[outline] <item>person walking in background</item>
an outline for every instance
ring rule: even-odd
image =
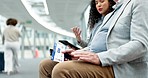
[[[5,28],[3,33],[4,41],[4,45],[5,49],[4,52],[5,66],[4,71],[5,73],[6,71],[9,76],[11,73],[17,73],[18,71],[18,65],[19,67],[18,58],[18,52],[20,51],[20,47],[19,38],[21,36],[21,32],[19,30],[16,26],[18,22],[17,20],[13,18],[9,18],[6,22],[7,27]]]
[[[82,40],[81,36],[81,32],[82,32],[80,28],[78,27],[77,26],[72,28],[72,30],[76,37],[78,44],[83,48],[88,46],[88,44],[89,46],[96,32],[101,25],[104,19],[104,18],[106,15],[114,10],[113,7],[115,4],[116,3],[112,0],[108,0],[109,4],[108,6],[108,4],[104,4],[103,2],[103,4],[99,3],[97,4],[95,0],[92,0],[90,6],[89,18],[88,23],[88,31],[89,35],[86,41],[84,40]]]
[[[113,8],[112,8],[115,4],[116,3],[112,0],[104,0],[100,2],[95,1],[97,0],[92,0],[90,6],[91,4],[90,14],[89,16],[88,27],[90,31],[90,36],[88,42],[86,42],[82,41],[80,37],[81,31],[78,27],[76,27],[72,28],[73,31],[76,36],[77,39],[81,46],[84,47],[88,46],[91,42],[92,39],[96,32],[99,28],[103,22],[107,15],[113,11]],[[51,78],[52,74],[51,75],[53,67],[59,62],[57,62],[53,61],[48,58],[47,60],[43,60],[40,64],[40,70],[39,68],[40,75],[39,73],[40,77],[41,78]],[[72,77],[75,78],[79,78],[77,77]],[[52,77],[54,78],[58,77],[57,76],[56,77]],[[61,77],[59,77],[59,78],[63,78]]]

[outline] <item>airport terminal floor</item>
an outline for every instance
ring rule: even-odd
[[[45,58],[43,56],[40,51],[39,55],[39,57],[38,55],[35,59],[30,52],[26,52],[24,55],[25,57],[24,58],[20,58],[19,61],[20,65],[19,70],[19,72],[15,74],[12,74],[8,75],[5,73],[0,72],[0,78],[39,78],[39,72],[38,71],[39,69],[38,65],[39,67],[39,62],[43,59]]]
[[[37,58],[35,59],[20,59],[19,61],[21,65],[20,69],[19,67],[19,72],[16,74],[8,75],[5,73],[0,73],[0,78],[39,78],[38,73],[38,65],[41,59],[42,58]]]

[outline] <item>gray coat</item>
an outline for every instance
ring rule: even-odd
[[[115,78],[148,78],[148,9],[147,4],[148,6],[148,0],[125,0],[123,4],[117,12],[112,16],[113,20],[108,20],[106,24],[103,25],[110,25],[110,27],[109,31],[107,35],[107,44],[106,42],[107,48],[108,50],[104,52],[98,53],[98,55],[101,61],[102,65],[102,66],[106,66],[113,65],[114,75],[115,73]]]

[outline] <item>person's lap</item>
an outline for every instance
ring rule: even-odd
[[[67,61],[59,63],[53,61],[49,59],[43,61],[40,63],[40,67],[43,71],[44,69],[44,72],[40,70],[40,78],[51,78],[50,76],[52,75],[52,78],[65,78],[65,77],[68,78],[114,78],[114,76],[113,71],[111,66],[106,67],[102,67],[97,65],[92,64],[81,61]],[[44,76],[47,76],[45,77],[43,77],[43,76],[44,73]]]

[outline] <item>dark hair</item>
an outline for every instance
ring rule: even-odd
[[[91,7],[90,10],[88,23],[88,27],[90,30],[94,28],[95,23],[96,23],[101,19],[102,15],[97,11],[96,6],[95,0],[91,0],[90,7]],[[113,0],[108,0],[110,4],[109,8],[109,12],[113,11],[114,9],[111,7],[116,4]]]
[[[13,18],[9,18],[6,22],[7,25],[11,25],[15,26],[17,24],[17,20]]]

